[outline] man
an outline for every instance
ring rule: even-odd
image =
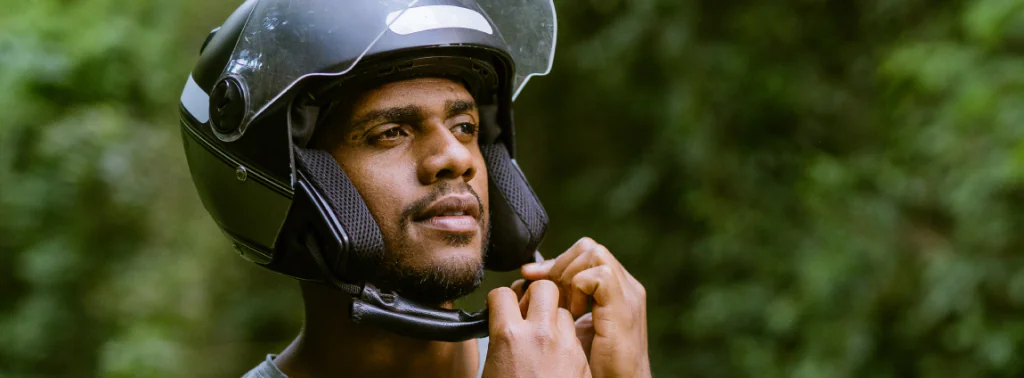
[[[620,377],[649,376],[644,289],[604,247],[585,237],[555,259],[526,264],[543,233],[547,218],[508,151],[512,145],[511,101],[530,75],[547,73],[554,44],[554,14],[550,1],[420,1],[411,6],[385,1],[352,2],[263,0],[247,2],[208,40],[182,98],[186,154],[203,202],[242,255],[268,268],[300,279],[307,320],[298,338],[278,356],[271,355],[245,377],[411,376],[462,377]],[[486,312],[471,314],[451,309],[454,300],[478,288],[485,267],[504,270],[520,267],[524,280],[489,292]],[[550,31],[506,41],[495,31],[530,22]]]

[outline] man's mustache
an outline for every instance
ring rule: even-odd
[[[483,224],[486,214],[479,196],[468,183],[463,182],[459,185],[454,185],[449,182],[442,182],[433,187],[429,194],[410,205],[402,212],[402,224],[407,223],[415,214],[421,214],[426,211],[428,207],[442,197],[454,193],[458,193],[469,192],[477,201],[480,215],[479,223]]]

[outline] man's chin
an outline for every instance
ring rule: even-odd
[[[470,294],[481,284],[484,274],[484,263],[478,247],[473,253],[470,248],[450,247],[433,249],[431,261],[420,264],[389,264],[389,269],[383,273],[380,284],[385,288],[393,290],[408,299],[429,305],[440,305]]]

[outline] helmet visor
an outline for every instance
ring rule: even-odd
[[[515,97],[531,76],[546,74],[550,69],[555,43],[555,15],[552,0],[284,0],[274,1],[262,0],[254,6],[243,28],[222,76],[232,76],[242,81],[247,89],[246,111],[237,134],[243,133],[247,125],[301,80],[313,76],[340,76],[351,70],[383,35],[389,33],[404,35],[441,28],[465,28],[500,34],[507,43],[516,66],[512,89]]]
[[[531,77],[545,75],[550,72],[554,56],[557,34],[557,22],[555,9],[552,0],[477,0],[476,2],[496,27],[507,44],[516,67],[513,82],[513,101]]]

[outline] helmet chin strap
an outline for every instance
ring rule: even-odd
[[[488,313],[486,309],[473,313],[468,313],[460,309],[453,310],[424,306],[391,293],[383,293],[372,284],[366,283],[362,288],[360,295],[352,297],[351,318],[356,324],[368,324],[406,336],[425,339],[454,342],[483,337],[488,335]],[[535,262],[545,261],[539,251],[534,251]],[[527,288],[530,282],[526,281],[523,290]]]
[[[452,310],[426,306],[407,300],[396,294],[382,292],[371,284],[365,283],[359,296],[354,296],[351,307],[351,318],[355,323],[371,325],[406,336],[415,338],[454,342],[483,337],[488,335],[488,313],[486,309],[473,313],[468,313],[460,309]],[[544,260],[539,251],[533,254],[538,263]],[[527,288],[530,282],[526,281],[523,290]]]
[[[405,336],[422,339],[455,342],[488,336],[488,314],[486,309],[471,314],[461,309],[448,309],[424,306],[392,293],[383,293],[371,284],[367,283],[363,286],[361,295],[353,298],[351,309],[351,318],[355,323],[375,326]]]

